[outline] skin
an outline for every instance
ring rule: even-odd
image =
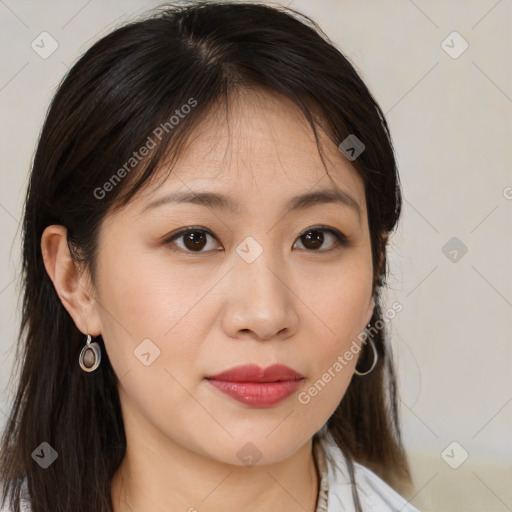
[[[357,360],[356,356],[306,405],[299,402],[298,393],[309,388],[346,351],[371,319],[374,304],[371,297],[372,265],[364,185],[361,178],[333,142],[321,133],[332,182],[324,171],[311,130],[291,101],[270,93],[252,91],[233,98],[227,126],[225,114],[214,113],[197,128],[192,142],[167,178],[139,192],[125,209],[107,216],[100,229],[96,279],[93,285],[88,272],[76,268],[67,249],[64,226],[47,226],[41,241],[46,268],[62,301],[81,333],[102,336],[116,374],[127,440],[127,453],[112,481],[112,499],[115,512],[151,510],[155,512],[174,510],[207,512],[222,510],[267,511],[314,511],[318,492],[318,479],[312,455],[312,438],[334,411],[350,383]],[[267,408],[251,407],[233,400],[213,387],[204,377],[249,362],[265,367],[275,363],[285,364],[305,376],[301,390],[278,404]],[[146,205],[171,191],[219,191],[239,201],[241,212],[233,213],[195,204],[168,203],[142,212]],[[346,192],[359,204],[361,215],[341,203],[323,203],[293,212],[285,207],[290,197],[314,190],[336,187]],[[323,224],[346,234],[351,245],[344,247],[323,230],[324,241],[311,249],[302,235],[305,230]],[[202,226],[213,233],[195,253],[183,237],[165,244],[171,234],[190,226]],[[251,264],[241,258],[235,249],[250,235],[264,251]],[[161,354],[146,367],[133,353],[145,338],[159,348]],[[248,468],[236,454],[249,442],[262,454],[256,465]]]

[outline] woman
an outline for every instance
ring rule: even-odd
[[[36,151],[25,208],[23,262],[25,288],[20,343],[22,372],[3,442],[0,466],[5,510],[60,511],[267,511],[416,511],[398,492],[410,492],[411,478],[400,434],[394,371],[385,326],[401,307],[398,303],[384,313],[379,296],[386,279],[386,239],[398,222],[401,206],[400,184],[387,125],[382,112],[352,66],[309,18],[289,9],[254,4],[206,2],[170,7],[147,19],[121,27],[94,44],[69,72],[53,99]]]

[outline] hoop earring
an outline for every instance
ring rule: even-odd
[[[91,335],[87,335],[86,345],[82,349],[80,353],[79,360],[79,364],[83,371],[88,372],[92,372],[98,368],[100,364],[101,360],[101,352],[100,345],[96,342],[91,342]]]
[[[357,376],[363,376],[367,375],[372,372],[375,367],[378,360],[378,354],[374,343],[372,339],[370,337],[370,343],[372,347],[373,353],[373,358],[374,356],[373,362],[371,366],[367,371],[363,372],[359,372],[355,367],[354,372]]]

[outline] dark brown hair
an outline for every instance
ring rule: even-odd
[[[66,226],[69,247],[77,263],[89,269],[94,284],[99,226],[109,212],[126,204],[138,190],[149,183],[163,157],[175,161],[196,126],[215,105],[247,87],[277,92],[295,103],[311,126],[322,157],[317,128],[321,125],[337,145],[352,133],[365,144],[365,150],[352,164],[364,181],[374,270],[373,292],[377,303],[370,324],[383,320],[379,291],[385,284],[387,234],[396,227],[401,211],[400,182],[385,116],[352,65],[311,19],[289,8],[251,3],[184,2],[163,8],[141,20],[122,26],[94,44],[69,71],[54,96],[36,149],[24,210],[23,237],[23,306],[17,353],[20,374],[15,377],[17,388],[2,441],[0,469],[4,498],[10,493],[10,507],[19,512],[21,484],[26,477],[33,512],[111,512],[110,481],[124,457],[126,442],[115,375],[100,335],[96,340],[100,344],[104,359],[96,372],[84,373],[77,360],[85,339],[62,304],[45,269],[40,247],[42,233],[49,224]],[[348,459],[353,482],[353,460],[371,468],[397,489],[411,480],[400,433],[395,376],[385,329],[376,329],[373,337],[379,356],[377,367],[367,376],[354,377],[327,426]],[[193,98],[196,104],[174,129],[163,130],[155,148],[101,198],[97,193],[170,116]],[[32,452],[45,441],[59,453],[58,459],[44,471],[32,458]],[[358,366],[366,359],[367,344]],[[357,510],[361,508],[354,490]]]

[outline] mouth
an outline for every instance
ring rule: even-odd
[[[270,407],[281,402],[297,391],[302,384],[305,377],[298,372],[284,365],[273,365],[264,369],[254,365],[238,366],[206,378],[211,385],[226,395],[237,401],[253,407]]]

